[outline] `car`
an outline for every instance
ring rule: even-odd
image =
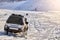
[[[8,36],[9,31],[11,33],[22,33],[20,32],[25,33],[28,29],[28,25],[27,18],[26,18],[22,15],[15,14],[11,14],[8,18],[4,27],[5,35],[6,33]]]

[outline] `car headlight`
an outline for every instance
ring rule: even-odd
[[[11,26],[9,24],[5,24],[5,27]]]

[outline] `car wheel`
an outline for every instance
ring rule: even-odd
[[[8,35],[8,33],[9,27],[7,27],[5,31],[5,34]]]
[[[5,31],[5,35],[8,35],[8,31]]]

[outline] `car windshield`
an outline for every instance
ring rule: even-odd
[[[8,18],[7,23],[11,23],[16,24],[24,25],[23,20],[23,16],[19,15],[12,15]]]

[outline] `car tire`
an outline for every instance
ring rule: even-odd
[[[5,34],[8,35],[8,33],[9,27],[3,29],[5,29]]]
[[[5,35],[8,35],[8,31],[5,31]]]

